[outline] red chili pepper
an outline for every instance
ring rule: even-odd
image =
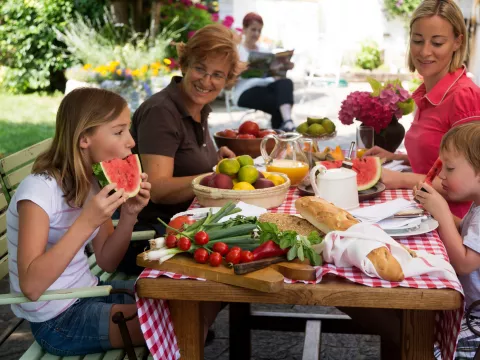
[[[254,260],[258,260],[271,257],[279,256],[283,255],[287,253],[289,249],[288,248],[284,249],[281,249],[276,243],[271,240],[269,240],[263,244],[253,250]]]

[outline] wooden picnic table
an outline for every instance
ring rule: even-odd
[[[283,290],[275,293],[267,293],[210,281],[184,280],[180,281],[163,277],[152,279],[139,279],[137,283],[137,294],[142,297],[158,299],[168,299],[175,331],[183,360],[203,360],[203,319],[200,305],[201,301],[218,301],[234,303],[244,303],[312,305],[346,307],[399,309],[401,313],[400,329],[401,337],[401,359],[433,359],[435,310],[453,310],[463,306],[463,299],[459,292],[449,289],[379,288],[373,288],[358,284],[333,276],[326,276],[320,284],[285,284]],[[247,346],[243,346],[245,352],[236,355],[238,359],[246,359],[245,353],[250,351]],[[245,345],[244,340],[251,337],[247,332],[240,338]]]
[[[138,279],[136,289],[138,296],[145,298],[169,300],[169,306],[182,358],[186,360],[203,360],[203,317],[200,304],[205,301],[227,302],[232,304],[236,311],[244,311],[243,316],[248,316],[249,304],[282,304],[331,306],[348,308],[394,309],[397,320],[389,325],[394,333],[399,334],[401,351],[397,358],[406,359],[433,359],[435,317],[438,310],[459,310],[463,305],[463,298],[461,292],[451,289],[399,287],[373,287],[362,285],[331,274],[324,276],[319,284],[285,283],[283,289],[278,292],[268,293],[211,281],[177,280],[165,277]],[[250,355],[250,348],[244,341],[250,339],[250,329],[247,324],[235,330],[235,340],[240,338],[243,346],[235,345],[236,341],[230,343],[231,359],[248,359]],[[368,320],[375,323],[375,317]],[[292,203],[290,198],[285,201]],[[235,316],[242,317],[241,313]]]

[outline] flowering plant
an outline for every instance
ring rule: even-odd
[[[399,119],[404,115],[411,113],[414,107],[414,103],[408,91],[403,88],[399,80],[388,81],[383,84],[372,78],[367,78],[372,88],[372,92],[360,91],[356,91],[349,94],[342,104],[339,114],[339,118],[342,123],[348,125],[353,124],[354,118],[367,126],[372,126],[378,134],[389,125],[393,118]]]
[[[101,84],[104,80],[133,81],[145,81],[158,76],[168,75],[174,70],[177,65],[173,59],[164,58],[162,62],[157,61],[150,64],[145,64],[138,68],[130,68],[122,65],[120,61],[112,61],[104,65],[92,66],[92,64],[86,64],[79,68],[72,68],[67,71],[67,78],[74,78],[77,80]]]

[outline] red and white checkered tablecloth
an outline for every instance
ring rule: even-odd
[[[180,355],[167,303],[167,301],[141,298],[137,297],[138,314],[142,330],[151,353],[156,360],[165,359],[178,359]],[[453,282],[425,275],[406,279],[401,282],[391,282],[367,276],[357,268],[340,268],[330,264],[325,264],[316,269],[317,280],[309,283],[319,283],[325,274],[334,274],[360,284],[373,287],[396,287],[427,288],[435,289],[448,288],[456,290],[463,294],[463,290],[459,281]],[[460,328],[463,312],[463,308],[457,310],[437,311],[436,318],[435,336],[442,353],[442,359],[453,359],[456,347],[456,341]],[[446,250],[436,231],[425,234],[398,239],[396,240],[414,250],[423,250],[436,255],[440,255],[448,261]],[[388,190],[372,200],[362,202],[360,206],[367,206],[391,200],[400,197],[411,200],[413,193],[409,190]],[[292,188],[281,206],[270,210],[271,212],[297,214],[294,204],[299,195],[298,190]],[[146,268],[138,278],[156,278],[160,276],[166,276],[176,279],[194,279],[190,277]],[[191,208],[200,207],[196,200],[192,204]],[[288,283],[294,283],[299,281],[284,279]]]

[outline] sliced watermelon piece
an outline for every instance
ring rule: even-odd
[[[124,189],[130,198],[136,196],[140,189],[141,177],[142,170],[140,161],[138,155],[133,154],[123,159],[115,159],[94,164],[93,167],[93,171],[102,188],[111,183],[117,183],[117,189]]]
[[[342,167],[342,164],[343,160],[336,160],[334,161],[323,161],[317,162],[317,164],[325,166],[325,168],[330,169],[338,168]]]
[[[376,185],[380,179],[382,170],[381,161],[379,157],[365,157],[361,159],[355,159],[351,162],[353,163],[352,169],[357,172],[357,185],[358,191],[361,191],[369,189]]]

